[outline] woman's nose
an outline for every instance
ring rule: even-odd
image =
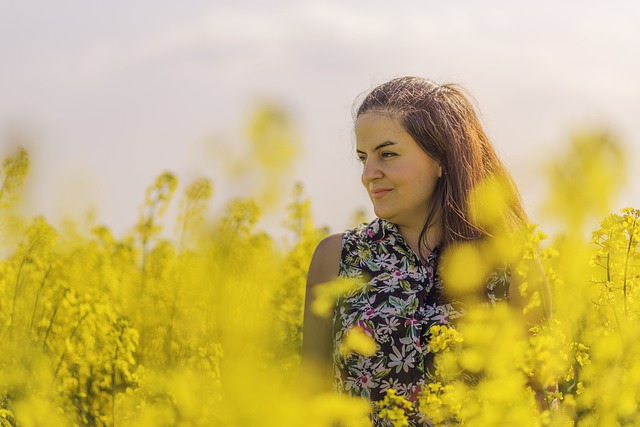
[[[375,179],[379,178],[383,175],[378,163],[373,159],[366,159],[363,166],[362,177],[362,182],[370,182]]]

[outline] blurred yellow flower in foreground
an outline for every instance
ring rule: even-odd
[[[356,326],[349,330],[339,349],[342,356],[345,357],[352,353],[357,353],[366,356],[370,356],[374,355],[377,349],[377,344],[371,336],[367,335],[362,327]]]
[[[207,179],[197,179],[185,188],[176,239],[164,236],[164,217],[179,186],[177,176],[164,172],[148,189],[135,226],[120,238],[104,225],[69,222],[57,229],[43,218],[22,218],[13,208],[30,165],[24,149],[3,162],[0,172],[0,282],[0,426],[128,426],[369,427],[372,411],[395,427],[408,425],[409,414],[419,413],[433,425],[507,426],[639,425],[640,416],[640,210],[631,208],[606,215],[589,242],[583,239],[586,218],[604,211],[623,175],[621,149],[608,135],[580,136],[565,156],[551,168],[550,208],[567,227],[549,238],[533,224],[508,236],[496,227],[511,196],[508,183],[495,179],[482,183],[473,193],[470,207],[475,222],[493,235],[489,240],[452,246],[443,256],[441,273],[447,297],[469,302],[461,319],[428,330],[428,350],[435,355],[433,374],[412,403],[391,388],[380,403],[326,391],[312,392],[297,386],[306,270],[315,246],[329,231],[313,225],[310,202],[298,184],[285,221],[289,239],[282,242],[258,228],[261,215],[283,191],[282,178],[296,155],[295,136],[286,116],[268,108],[255,114],[248,133],[255,151],[249,165],[260,178],[255,194],[229,201],[219,215],[204,215],[214,187]],[[526,298],[526,306],[516,308],[504,301],[476,301],[486,277],[499,267],[516,279],[509,293]],[[337,300],[362,286],[359,281],[340,279],[316,287],[312,309],[317,315],[329,318]],[[358,327],[348,333],[340,352],[370,355],[376,351],[375,341]],[[547,304],[540,283],[550,284],[554,317],[533,325],[525,323],[522,311],[532,312]]]
[[[330,317],[332,314],[337,299],[361,286],[361,282],[350,278],[344,278],[340,277],[330,282],[318,285],[314,287],[315,291],[314,299],[311,308],[316,315],[323,317]]]

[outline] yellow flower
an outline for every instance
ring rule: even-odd
[[[429,351],[435,353],[447,350],[450,346],[458,344],[463,342],[463,337],[455,328],[442,325],[433,325],[430,329],[430,336],[428,344],[429,346]]]
[[[345,338],[342,343],[339,350],[341,355],[344,357],[354,352],[365,356],[373,356],[377,350],[377,345],[375,341],[371,336],[367,335],[363,328],[356,326],[348,331]]]
[[[475,295],[482,286],[490,270],[490,265],[487,259],[484,258],[480,248],[471,243],[464,243],[449,247],[442,256],[440,268],[445,291],[453,297],[458,298],[463,298]],[[465,268],[460,268],[463,264]]]
[[[315,293],[311,308],[316,315],[323,317],[328,317],[333,313],[333,309],[335,305],[335,301],[340,297],[356,289],[361,286],[361,282],[357,280],[341,277],[330,282],[318,285],[314,287]]]
[[[385,396],[382,401],[376,402],[379,409],[378,416],[381,419],[385,419],[390,421],[393,427],[405,427],[409,425],[409,420],[406,414],[406,411],[410,411],[413,407],[412,403],[403,397],[397,395],[395,389],[387,389]]]

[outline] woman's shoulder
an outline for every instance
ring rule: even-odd
[[[322,239],[318,244],[314,252],[309,270],[309,275],[315,282],[333,279],[338,276],[342,257],[344,251],[351,252],[360,245],[374,238],[376,233],[381,226],[381,221],[377,218],[368,223],[363,223],[339,233],[332,234]]]
[[[338,276],[340,260],[342,249],[342,245],[343,233],[336,233],[323,238],[317,245],[311,260],[308,277],[311,284],[326,282],[331,280]]]
[[[329,235],[322,239],[317,245],[315,253],[324,256],[335,254],[339,254],[341,251],[343,238],[345,233],[343,232]]]

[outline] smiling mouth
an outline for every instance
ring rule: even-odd
[[[371,192],[371,197],[375,199],[380,198],[387,194],[392,190],[388,189],[381,189],[379,190],[375,190]]]

